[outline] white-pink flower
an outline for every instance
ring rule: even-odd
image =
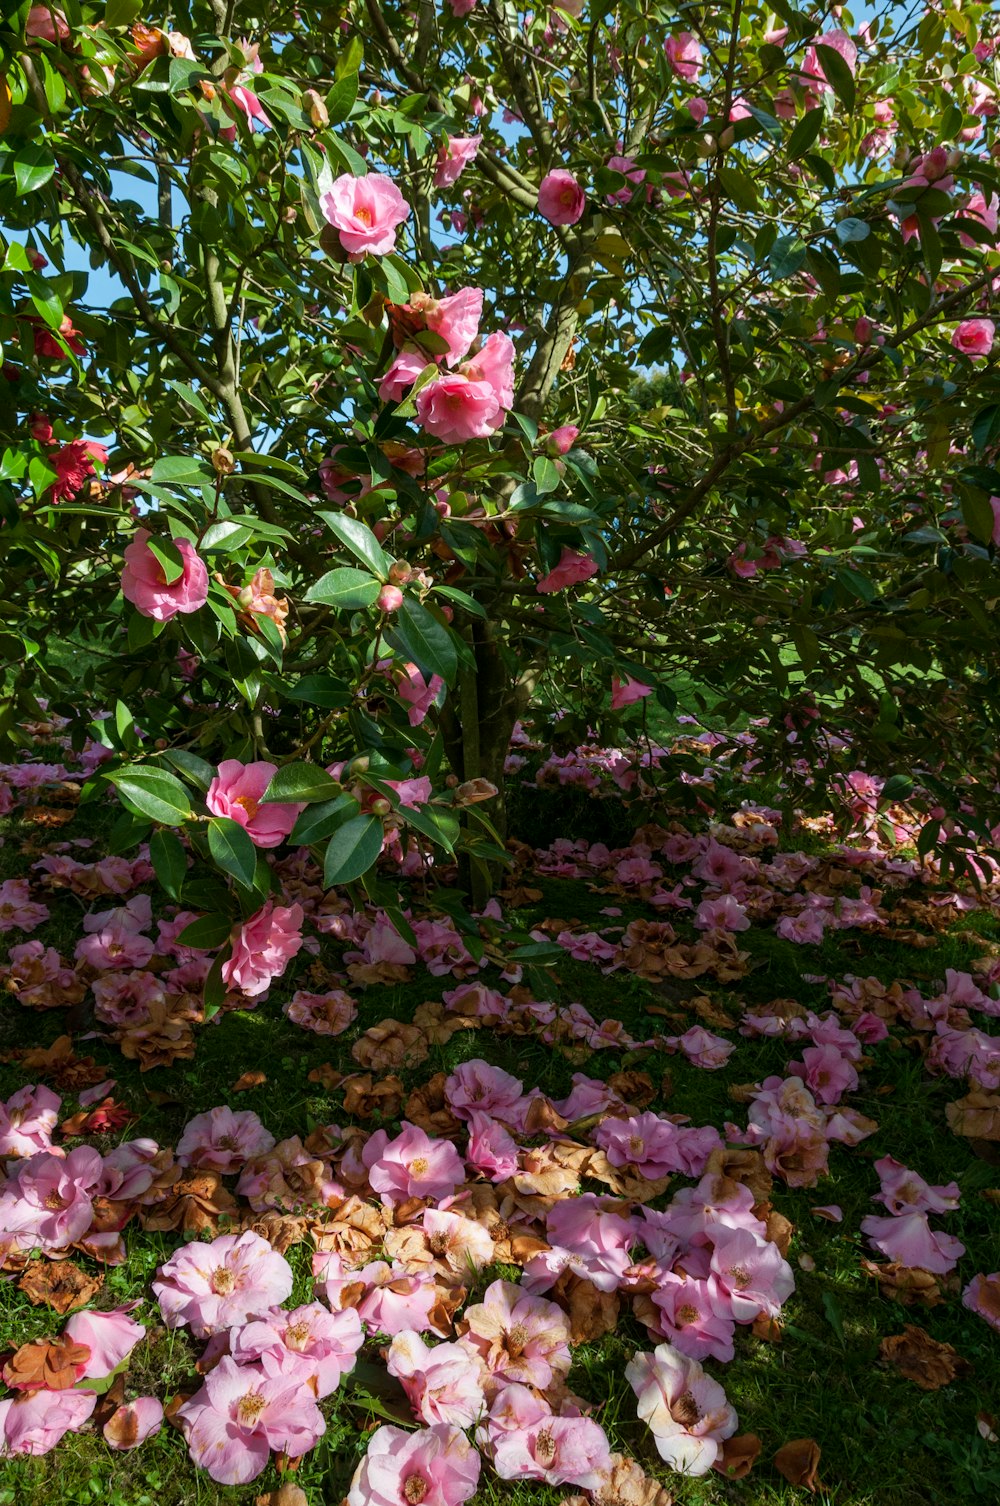
[[[244,1322],[252,1314],[281,1304],[291,1293],[294,1276],[288,1262],[258,1235],[248,1230],[240,1235],[221,1235],[208,1244],[195,1241],[183,1246],[160,1268],[153,1288],[167,1327],[189,1326],[199,1338]]]
[[[181,1165],[209,1169],[228,1174],[238,1170],[252,1157],[262,1154],[274,1148],[275,1140],[253,1111],[235,1111],[225,1104],[195,1116],[187,1122],[176,1149],[177,1159]]]
[[[427,1425],[446,1424],[461,1428],[470,1427],[478,1421],[485,1405],[482,1383],[485,1368],[474,1347],[463,1341],[428,1346],[420,1334],[412,1330],[404,1330],[394,1336],[388,1352],[387,1367],[389,1373],[399,1379],[417,1418]]]
[[[650,1353],[636,1353],[624,1372],[636,1395],[638,1416],[650,1427],[659,1455],[679,1474],[706,1475],[719,1457],[722,1442],[734,1434],[738,1425],[737,1417],[721,1385],[706,1374],[699,1362],[664,1343]]]

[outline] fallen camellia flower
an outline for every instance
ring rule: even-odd
[[[24,1391],[44,1390],[53,1392],[74,1387],[84,1374],[91,1357],[91,1350],[86,1343],[77,1342],[70,1336],[65,1334],[54,1340],[41,1339],[21,1345],[4,1365],[1,1372],[4,1383],[13,1390]]]
[[[89,1276],[71,1260],[51,1261],[40,1260],[32,1263],[18,1281],[18,1287],[34,1305],[45,1304],[61,1315],[75,1308],[83,1307],[95,1297],[103,1285],[103,1279]]]
[[[906,1325],[902,1333],[884,1338],[880,1345],[879,1352],[881,1360],[899,1370],[900,1374],[924,1390],[929,1391],[937,1390],[969,1375],[973,1368],[951,1345],[934,1340],[927,1332],[913,1325]]]
[[[105,1440],[112,1449],[126,1451],[137,1447],[160,1431],[164,1417],[163,1406],[157,1398],[145,1396],[119,1406],[105,1424],[102,1430]]]
[[[937,1306],[944,1298],[943,1287],[954,1288],[957,1278],[941,1279],[929,1272],[918,1267],[909,1267],[895,1263],[881,1264],[862,1258],[861,1267],[864,1274],[877,1280],[882,1294],[904,1305],[918,1304],[929,1307]]]

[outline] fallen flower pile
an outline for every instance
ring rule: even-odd
[[[507,889],[471,929],[400,883],[400,906],[356,908],[322,884],[305,851],[271,857],[283,893],[243,928],[229,967],[223,1011],[206,1022],[200,993],[212,956],[182,939],[197,911],[153,908],[148,860],[102,855],[99,836],[71,836],[73,763],[27,762],[0,769],[0,792],[32,838],[0,849],[18,868],[0,887],[0,984],[6,992],[0,1120],[0,1257],[13,1302],[5,1321],[0,1453],[10,1461],[94,1438],[116,1452],[182,1439],[195,1466],[222,1486],[308,1475],[335,1426],[348,1506],[461,1506],[488,1479],[560,1487],[566,1502],[665,1506],[687,1477],[771,1469],[811,1491],[835,1439],[798,1437],[794,1418],[769,1420],[768,1454],[734,1402],[729,1378],[750,1355],[812,1341],[803,1287],[835,1340],[846,1343],[840,1301],[852,1282],[891,1328],[875,1358],[931,1392],[969,1377],[965,1352],[897,1319],[893,1302],[971,1323],[997,1374],[1000,1276],[988,1258],[999,1193],[988,1186],[1000,1136],[1000,1047],[993,886],[958,894],[887,838],[869,811],[874,782],[850,779],[850,837],[783,828],[778,811],[730,790],[703,828],[671,819],[642,784],[662,754],[582,749],[558,766],[637,788],[637,834],[622,848],[567,838],[535,851],[517,846]],[[220,766],[217,790],[265,850],[278,849],[295,819],[263,807],[235,761]],[[902,1113],[891,1075],[901,1067],[945,1111],[914,1155],[885,1129]],[[703,738],[700,785],[709,806],[740,744]],[[871,943],[909,948],[921,967],[887,980],[863,969]],[[996,1395],[981,1391],[968,1449],[994,1444]],[[816,1273],[814,1234],[840,1244],[841,1285]],[[766,973],[790,948],[797,994],[776,994]],[[916,936],[949,946],[957,965],[936,969]],[[388,833],[386,873],[411,863]],[[842,945],[856,943],[860,971],[840,967]],[[535,784],[545,789],[556,765],[542,755]],[[932,1181],[953,1146],[956,1176]],[[908,840],[907,812],[893,809],[900,845]],[[581,999],[621,1003],[604,1017]]]

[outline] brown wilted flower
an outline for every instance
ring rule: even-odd
[[[956,1278],[940,1278],[921,1268],[907,1267],[897,1263],[882,1264],[863,1258],[861,1262],[861,1269],[864,1274],[878,1281],[880,1294],[904,1305],[938,1306],[944,1299],[944,1290],[956,1290],[960,1284]]]
[[[84,1306],[94,1298],[103,1286],[103,1278],[89,1276],[73,1262],[68,1260],[56,1261],[34,1260],[16,1284],[33,1305],[47,1305],[60,1315]]]
[[[424,1130],[427,1134],[441,1138],[456,1138],[463,1133],[463,1125],[452,1113],[447,1104],[444,1091],[446,1076],[445,1072],[438,1072],[431,1077],[427,1083],[414,1089],[406,1099],[403,1116],[406,1120]]]
[[[906,1325],[902,1333],[885,1338],[880,1344],[879,1353],[881,1360],[897,1369],[903,1376],[925,1391],[937,1390],[971,1374],[973,1368],[951,1345],[934,1340],[927,1332],[914,1325]]]
[[[1,1372],[4,1383],[12,1389],[26,1391],[43,1389],[53,1391],[72,1388],[82,1375],[91,1354],[90,1346],[76,1342],[64,1335],[54,1340],[41,1339],[22,1345],[4,1365]]]
[[[368,1029],[352,1047],[351,1055],[358,1064],[374,1071],[418,1066],[428,1056],[428,1044],[423,1032],[413,1025],[390,1019],[386,1019]]]
[[[458,806],[467,806],[492,799],[497,795],[498,791],[496,786],[484,778],[475,778],[464,782],[457,787],[454,792],[454,803]]]
[[[557,1303],[569,1314],[572,1345],[595,1341],[616,1330],[620,1313],[620,1301],[617,1293],[600,1291],[591,1282],[568,1271],[564,1271],[546,1296]]]
[[[974,1139],[993,1141],[1000,1140],[1000,1094],[974,1089],[962,1098],[946,1105],[945,1112],[947,1121],[953,1133]]]
[[[231,1092],[244,1092],[263,1085],[268,1081],[267,1075],[261,1071],[250,1070],[242,1074],[232,1086]]]
[[[367,1119],[378,1113],[385,1118],[394,1118],[398,1116],[405,1092],[404,1086],[400,1078],[393,1074],[376,1080],[372,1073],[353,1074],[343,1080],[341,1085],[344,1092],[344,1112],[352,1117]]]
[[[115,1036],[124,1057],[139,1061],[140,1072],[145,1072],[157,1066],[169,1066],[179,1060],[189,1060],[195,1056],[195,1042],[191,1024],[178,1007],[174,998],[150,999],[147,1020],[117,1032]]]
[[[413,1025],[421,1031],[430,1044],[437,1045],[446,1043],[456,1032],[477,1027],[480,1023],[477,1018],[448,1010],[440,1001],[430,1001],[419,1006],[414,1012]]]
[[[170,1190],[166,1198],[149,1211],[140,1214],[140,1223],[144,1229],[155,1231],[208,1232],[214,1235],[219,1232],[220,1224],[224,1219],[230,1225],[238,1216],[239,1210],[236,1200],[223,1185],[220,1175],[213,1171],[203,1171],[181,1179]]]
[[[805,1487],[811,1494],[823,1488],[817,1474],[821,1451],[814,1439],[806,1438],[791,1441],[778,1450],[774,1457],[773,1463],[778,1472],[792,1485]]]

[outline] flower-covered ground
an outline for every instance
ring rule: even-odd
[[[112,854],[112,807],[74,804],[83,763],[45,726],[19,763],[0,768],[0,987],[0,1200],[1,1502],[125,1506],[242,1503],[459,1506],[462,1501],[642,1506],[819,1499],[849,1505],[993,1501],[1000,1497],[1000,1048],[995,890],[956,893],[913,855],[907,813],[879,802],[880,782],[855,773],[828,820],[797,819],[741,769],[753,742],[687,730],[672,741],[694,799],[673,810],[656,793],[666,756],[583,748],[552,755],[520,736],[511,758],[521,838],[506,886],[471,935],[418,874],[401,879],[390,846],[378,896],[361,910],[323,889],[306,853],[271,848],[289,910],[301,905],[303,945],[265,993],[231,995],[211,1022],[201,1020],[200,986],[211,957],[176,940],[198,903],[162,907],[146,859]]]

